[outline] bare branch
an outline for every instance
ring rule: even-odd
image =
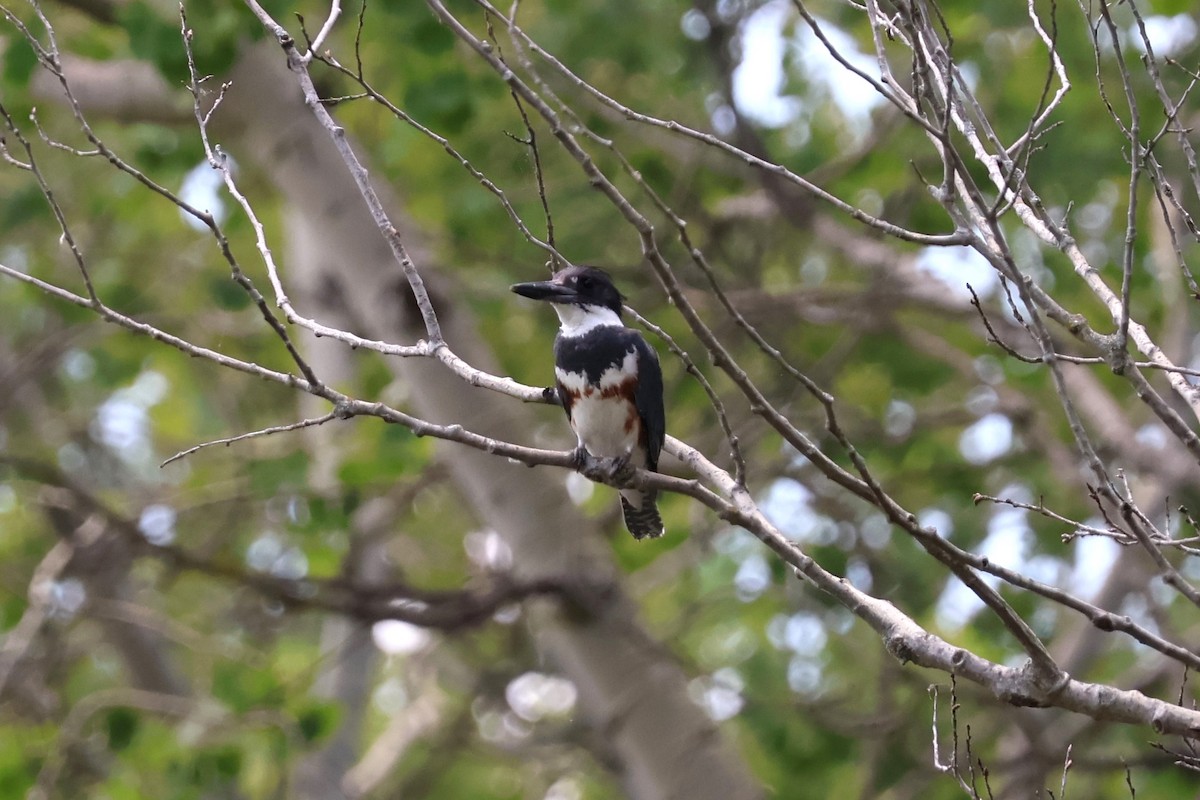
[[[236,442],[270,435],[283,432],[288,432],[310,427],[321,425],[339,417],[336,410],[320,417],[308,419],[286,425],[274,426],[232,437],[219,439],[202,443],[183,451],[177,453],[161,463],[159,467],[164,467],[173,462],[183,458],[205,448],[218,445],[228,446]]]

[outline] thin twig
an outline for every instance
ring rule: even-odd
[[[557,252],[553,221],[547,196],[540,153],[537,143],[536,132],[533,127],[519,95],[510,88],[510,95],[519,113],[526,131],[526,136],[524,140],[512,137],[529,148],[534,168],[539,197],[543,210],[547,232],[546,241],[551,251],[551,274],[556,273],[565,265]],[[485,14],[489,36],[496,48],[497,57],[503,62],[504,56],[493,27],[491,14]]]
[[[302,420],[298,422],[285,425],[273,426],[231,437],[204,442],[188,449],[177,453],[161,463],[160,468],[194,453],[202,449],[218,445],[228,446],[236,442],[252,439],[279,433],[292,431],[320,425],[338,418],[338,411],[334,410],[320,417]]]
[[[187,87],[193,98],[193,110],[201,140],[209,165],[221,174],[227,189],[247,214],[258,236],[260,252],[264,252],[264,259],[270,262],[270,253],[266,246],[261,227],[253,210],[234,182],[229,160],[217,145],[211,144],[208,133],[208,124],[212,114],[223,100],[229,84],[223,83],[212,106],[206,113],[202,111],[201,87],[205,79],[200,76],[196,66],[192,44],[194,32],[189,28],[184,4],[179,3],[180,32],[186,56],[190,79]],[[268,307],[265,299],[234,257],[228,241],[211,212],[204,212],[199,217],[211,230],[230,267],[233,279],[250,297],[264,319],[284,345],[289,355],[308,381],[313,384],[321,383],[314,372],[295,346],[285,327]]]
[[[331,32],[333,27],[340,16],[341,12],[341,0],[331,0],[330,9],[329,13],[324,23],[318,33],[310,43],[309,50],[303,57],[306,62],[312,60],[320,49]]]

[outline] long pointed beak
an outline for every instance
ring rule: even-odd
[[[536,300],[565,303],[570,302],[576,297],[576,293],[573,289],[548,281],[539,281],[515,284],[510,287],[513,292],[525,297]]]

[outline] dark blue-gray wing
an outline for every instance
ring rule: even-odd
[[[636,335],[635,345],[638,356],[638,379],[634,396],[634,402],[645,433],[648,453],[648,468],[653,471],[657,470],[658,459],[665,440],[665,422],[663,377],[657,353],[640,335]]]

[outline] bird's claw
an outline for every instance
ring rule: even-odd
[[[586,475],[589,471],[590,464],[593,460],[589,453],[583,445],[579,445],[573,450],[571,458],[573,467],[578,471]]]
[[[585,447],[581,446],[575,449],[572,454],[573,467],[581,474],[593,481],[621,487],[626,486],[632,483],[637,473],[637,468],[633,464],[629,453],[613,458],[597,457],[588,452]]]
[[[607,465],[610,477],[613,483],[621,485],[631,482],[636,474],[636,468],[631,461],[630,453],[626,453],[609,461]]]

